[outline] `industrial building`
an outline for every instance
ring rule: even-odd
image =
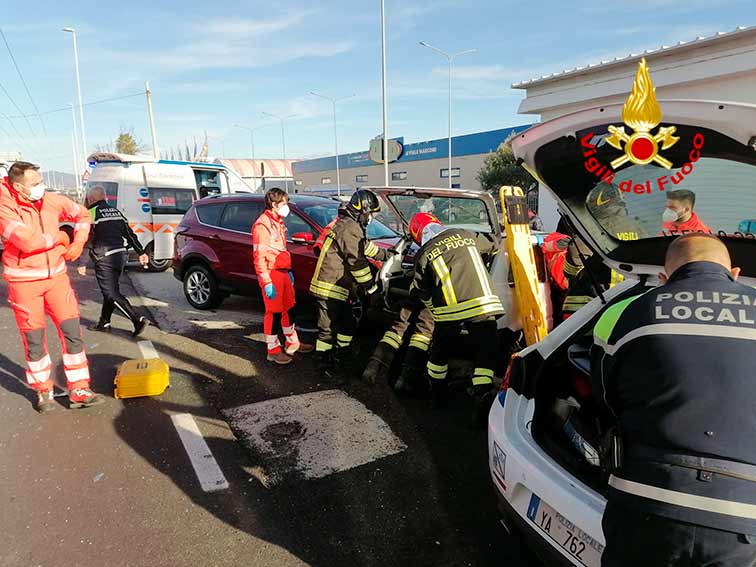
[[[404,145],[404,138],[397,138],[401,147],[400,158],[389,165],[390,184],[394,186],[447,187],[449,171],[448,156],[448,138]],[[452,138],[452,187],[467,189],[481,189],[476,177],[487,156],[511,137],[530,127],[525,125],[508,128],[459,136]],[[336,158],[332,156],[293,162],[294,192],[317,192],[323,190],[333,190],[337,189]],[[361,186],[378,186],[384,184],[384,169],[382,164],[371,161],[368,150],[361,152],[339,155],[339,165],[341,187],[345,192]]]
[[[234,159],[218,158],[213,162],[223,165],[237,174],[255,192],[262,192],[274,187],[285,188],[287,181],[291,190],[293,186],[292,169],[292,161],[276,159]]]

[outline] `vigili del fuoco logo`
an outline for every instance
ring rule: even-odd
[[[659,126],[662,120],[662,110],[656,98],[655,90],[645,58],[640,61],[631,93],[624,105],[622,115],[624,126],[609,125],[608,130],[609,135],[604,142],[624,153],[611,161],[609,165],[602,164],[596,157],[597,147],[594,141],[597,137],[593,131],[581,139],[586,170],[604,182],[613,183],[616,170],[629,162],[638,165],[656,164],[668,170],[672,169],[673,165],[671,161],[663,156],[663,152],[676,145],[681,138],[675,136],[676,126]],[[695,163],[700,159],[705,137],[700,133],[696,133],[693,139],[693,147],[690,152],[689,159],[678,171],[671,175],[663,175],[656,178],[655,182],[648,180],[642,183],[634,183],[631,178],[620,183],[619,187],[622,192],[639,194],[651,193],[653,185],[661,192],[669,185],[679,185],[693,171]],[[632,131],[627,133],[625,127]]]

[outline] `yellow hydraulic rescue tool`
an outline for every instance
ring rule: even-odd
[[[522,323],[526,344],[531,345],[543,339],[548,333],[545,306],[542,305],[537,268],[533,252],[530,233],[527,201],[520,187],[503,186],[500,190],[500,195],[506,239],[506,246],[515,286],[515,297]]]

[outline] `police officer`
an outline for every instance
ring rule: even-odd
[[[483,408],[489,403],[493,385],[494,367],[497,354],[497,334],[496,317],[505,314],[498,295],[494,294],[492,281],[481,256],[491,257],[499,250],[489,237],[461,229],[444,227],[431,213],[416,213],[409,223],[409,234],[421,247],[416,257],[414,278],[409,292],[427,306],[436,322],[427,367],[434,401],[441,402],[445,395],[449,353],[457,341],[464,325],[466,326],[475,345],[475,367],[472,379],[472,392],[476,403],[474,419],[478,419]]]
[[[130,320],[134,326],[133,337],[139,336],[149,322],[146,318],[137,315],[127,298],[123,296],[120,290],[120,279],[127,261],[127,245],[133,248],[139,256],[139,261],[144,267],[148,264],[149,258],[121,212],[107,203],[105,190],[101,187],[97,185],[88,191],[87,202],[93,225],[86,247],[93,262],[98,285],[103,295],[103,303],[99,322],[91,328],[98,331],[111,332],[111,316],[116,309]],[[86,266],[83,257],[78,269],[80,275],[86,275]]]
[[[389,254],[368,239],[365,232],[374,215],[381,211],[377,195],[369,190],[357,190],[348,203],[341,211],[337,220],[325,237],[310,287],[311,294],[316,298],[318,315],[318,330],[316,351],[320,359],[320,368],[326,378],[331,380],[336,377],[336,366],[349,360],[355,325],[349,302],[350,294],[356,287],[357,292],[365,293],[373,287],[373,276],[369,259],[384,261]]]
[[[420,302],[411,297],[401,302],[399,310],[390,327],[384,334],[373,352],[363,373],[362,379],[367,382],[373,384],[384,377],[392,364],[398,351],[402,347],[409,328],[413,328],[402,363],[402,368],[399,376],[394,385],[395,392],[412,393],[420,386],[417,381],[417,377],[421,375],[427,364],[428,353],[433,334],[434,324],[433,317],[429,310]]]
[[[625,456],[609,478],[608,502],[602,523],[607,545],[602,560],[603,567],[649,565],[715,565],[727,567],[756,566],[756,489],[756,389],[751,382],[756,361],[756,289],[736,282],[740,270],[732,267],[727,249],[717,237],[694,233],[675,239],[667,250],[662,285],[646,293],[621,300],[606,310],[595,327],[592,366],[594,390],[617,424]]]

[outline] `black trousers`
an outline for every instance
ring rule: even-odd
[[[101,323],[109,323],[115,308],[134,323],[138,322],[138,317],[130,303],[122,294],[120,290],[120,281],[127,259],[127,252],[120,252],[95,260],[95,274],[98,285],[103,295],[103,303],[100,318]]]
[[[389,329],[385,332],[383,337],[374,350],[372,357],[379,360],[388,366],[392,364],[396,353],[406,341],[407,332],[412,326],[413,330],[409,340],[409,345],[405,353],[404,364],[416,369],[421,369],[426,365],[430,343],[433,336],[434,322],[432,313],[421,303],[408,298],[401,302],[401,307],[392,321]]]
[[[316,349],[319,353],[331,350],[335,344],[339,347],[344,348],[349,347],[353,338],[356,326],[350,303],[331,299],[323,299],[319,298],[316,300],[317,306],[317,319],[318,329]]]
[[[427,367],[430,380],[443,380],[447,378],[449,354],[458,341],[463,327],[467,327],[475,349],[474,358],[475,368],[471,383],[475,386],[483,386],[492,385],[498,351],[497,344],[497,327],[495,319],[491,317],[482,320],[458,322],[436,322]]]
[[[639,566],[690,567],[708,566],[727,567],[756,567],[756,538],[679,521],[630,509],[625,505],[609,500],[603,517],[602,526],[606,541],[606,547],[602,556],[602,567],[635,567]]]

